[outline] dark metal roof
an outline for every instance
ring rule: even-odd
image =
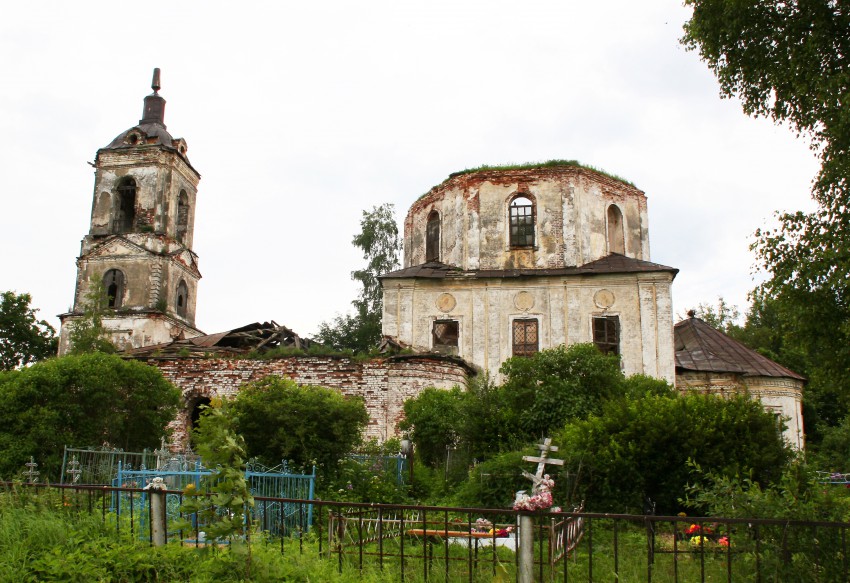
[[[623,255],[612,253],[605,257],[578,267],[531,269],[487,270],[463,270],[457,267],[437,262],[430,262],[402,269],[382,275],[379,279],[402,278],[427,278],[431,279],[462,278],[478,279],[485,278],[507,278],[607,274],[653,272],[667,272],[672,273],[674,277],[678,273],[678,269],[650,262],[627,257]]]
[[[137,144],[129,144],[127,138],[134,131],[142,137],[138,145],[152,145],[165,146],[169,148],[175,149],[173,145],[174,139],[164,126],[157,123],[145,123],[133,127],[121,133],[102,149],[110,150],[137,147]]]
[[[784,367],[715,329],[696,317],[691,317],[676,324],[674,330],[676,369],[681,371],[738,373],[747,376],[783,377],[806,381],[804,377]]]

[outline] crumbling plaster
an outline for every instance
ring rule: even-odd
[[[645,374],[675,382],[672,328],[671,273],[647,273],[564,277],[529,277],[516,280],[463,278],[451,279],[384,279],[383,329],[385,334],[395,337],[419,350],[433,350],[432,330],[435,319],[458,320],[460,333],[458,355],[479,366],[497,378],[500,365],[512,355],[511,321],[516,318],[538,318],[541,349],[592,341],[592,316],[618,315],[621,328],[620,347],[624,372],[628,374]],[[601,290],[607,290],[613,296],[613,303],[605,308],[597,305],[595,299]],[[445,310],[447,303],[440,298],[449,293],[454,300],[452,309]]]
[[[606,213],[608,206],[615,203],[623,215],[626,257],[649,260],[649,246],[646,198],[643,192],[623,182],[584,168],[573,166],[481,171],[454,176],[432,189],[412,205],[405,219],[404,234],[405,267],[425,263],[425,233],[428,216],[436,210],[441,218],[440,258],[443,263],[470,270],[482,269],[553,268],[582,265],[609,254],[607,236]],[[520,194],[535,202],[536,214],[535,245],[533,249],[511,249],[508,236],[508,207],[512,199]]]

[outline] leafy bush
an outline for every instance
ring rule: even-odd
[[[533,450],[507,452],[496,456],[476,466],[470,471],[468,479],[459,486],[455,496],[455,503],[459,506],[490,508],[511,508],[516,492],[520,490],[530,490],[531,482],[522,476],[522,469],[532,470],[531,465],[522,461],[523,455],[533,454]]]
[[[164,378],[158,369],[139,362],[101,353],[94,353],[46,360],[21,370],[0,375],[0,475],[11,478],[32,455],[39,464],[43,479],[49,477],[58,478],[64,446],[93,446],[105,443],[131,451],[157,447],[168,423],[173,419],[180,396],[180,391]]]
[[[723,476],[750,475],[755,482],[766,484],[778,479],[791,454],[780,433],[775,417],[763,409],[759,402],[744,396],[722,399],[712,395],[690,394],[672,397],[649,396],[636,400],[621,399],[609,402],[601,414],[569,424],[555,440],[562,445],[562,454],[566,461],[564,475],[586,499],[588,508],[595,511],[640,512],[646,495],[655,501],[660,513],[675,513],[690,477],[689,459],[710,471]]]
[[[567,348],[563,346],[538,352],[529,357],[512,357],[502,365],[501,371],[506,377],[502,386],[517,433],[529,441],[562,428],[567,419],[580,419],[601,411],[602,405],[606,400],[621,396],[625,393],[624,378],[620,369],[618,357],[603,354],[592,344],[575,344]]]
[[[338,461],[358,443],[369,417],[362,398],[346,397],[337,391],[322,387],[297,385],[293,380],[276,377],[268,377],[262,380],[244,385],[234,400],[226,404],[226,411],[234,416],[236,431],[245,438],[248,455],[257,458],[266,465],[274,466],[285,460],[305,468],[315,463],[332,474]]]

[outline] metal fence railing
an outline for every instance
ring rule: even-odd
[[[533,514],[534,579],[538,581],[766,582],[771,581],[849,581],[847,534],[850,523],[748,518],[643,516],[578,512],[542,512]],[[257,496],[248,522],[252,532],[266,532],[265,542],[277,539],[281,552],[304,552],[311,545],[340,572],[362,570],[369,565],[389,569],[403,580],[475,581],[514,580],[517,574],[518,511],[510,510],[350,503]],[[0,494],[27,504],[52,504],[59,512],[99,514],[120,532],[129,529],[132,535],[148,538],[147,524],[138,517],[148,515],[147,496],[141,489],[51,484],[18,484],[0,483]],[[184,544],[186,540],[198,540],[197,533],[169,530],[167,544]],[[268,509],[276,504],[292,507],[295,520],[288,523]],[[170,490],[179,504],[183,492]]]

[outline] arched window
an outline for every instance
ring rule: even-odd
[[[125,283],[124,273],[119,270],[113,269],[107,271],[104,275],[103,279],[104,289],[106,293],[106,307],[112,309],[118,309],[122,307]]]
[[[177,238],[181,243],[185,242],[185,238],[188,227],[189,215],[189,201],[188,196],[185,190],[181,190],[178,198],[177,213]]]
[[[440,234],[441,226],[439,213],[433,210],[428,217],[426,231],[426,262],[435,261],[440,261]]]
[[[176,312],[179,316],[185,317],[186,316],[188,300],[188,288],[184,280],[181,280],[177,287],[175,300]]]
[[[511,201],[509,208],[509,238],[511,247],[533,247],[535,243],[535,236],[534,232],[535,222],[535,212],[534,203],[528,198],[524,196],[518,196]]]
[[[117,196],[115,204],[113,223],[113,232],[118,233],[125,233],[130,232],[134,229],[135,221],[136,189],[136,183],[134,179],[130,177],[125,177],[119,183],[117,187]]]
[[[622,211],[615,205],[613,204],[608,207],[607,215],[608,241],[608,249],[609,253],[625,254],[623,219]]]

